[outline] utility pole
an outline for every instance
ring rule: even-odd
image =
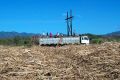
[[[67,36],[71,35],[68,33],[70,32],[69,25],[68,13],[67,11],[67,19],[66,17],[67,25]]]
[[[67,36],[73,36],[72,23],[73,16],[72,15],[72,10],[70,10],[70,18],[68,12],[67,13],[67,18],[65,19],[67,23]]]

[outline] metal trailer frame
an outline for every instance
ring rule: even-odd
[[[39,45],[51,45],[54,44],[52,45],[62,44],[60,45],[67,44],[80,44],[80,39],[82,38],[78,37],[62,37],[60,38],[39,38]]]

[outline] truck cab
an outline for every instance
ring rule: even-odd
[[[87,44],[87,46],[90,42],[89,38],[87,37],[89,36],[81,36],[80,39],[80,43],[85,44]]]

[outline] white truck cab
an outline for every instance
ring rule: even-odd
[[[81,40],[80,40],[82,44],[87,44],[87,46],[90,42],[89,38],[87,37],[89,36],[81,36]]]

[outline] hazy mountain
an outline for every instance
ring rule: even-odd
[[[23,36],[24,37],[36,35],[32,33],[24,33],[12,32],[7,32],[1,31],[0,34],[0,38],[11,38],[17,36]]]
[[[13,32],[15,31],[11,32],[7,32],[1,31],[0,34],[0,38],[11,38],[17,36],[27,37],[35,35],[39,35],[37,34],[32,33],[28,33],[22,32],[24,33]],[[109,37],[117,37],[115,36],[120,37],[120,31],[116,31],[116,32],[109,33],[104,35],[104,36]]]
[[[104,36],[107,36],[112,37],[116,36],[120,36],[120,31],[116,31],[116,32],[109,33]]]

